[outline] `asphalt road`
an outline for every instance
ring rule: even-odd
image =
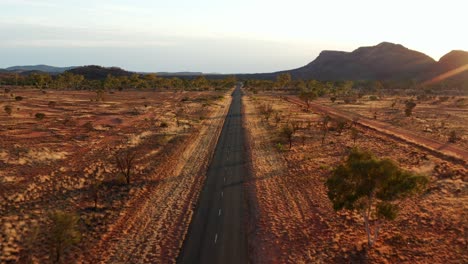
[[[180,255],[177,263],[221,263],[225,264],[234,263],[247,263],[247,246],[243,220],[244,203],[242,185],[243,178],[248,174],[245,165],[246,158],[244,146],[244,131],[242,126],[241,97],[240,85],[232,93],[233,99],[214,153],[213,159],[208,170],[206,181],[199,199],[197,207]]]

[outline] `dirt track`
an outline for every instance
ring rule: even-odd
[[[466,165],[466,160],[468,160],[468,151],[449,143],[444,143],[436,140],[421,136],[407,130],[385,123],[363,117],[356,114],[347,113],[333,108],[321,105],[312,102],[310,105],[310,109],[320,112],[328,114],[331,116],[343,118],[350,121],[354,121],[363,126],[375,130],[388,136],[396,138],[423,148],[433,152],[441,154],[456,160]],[[289,96],[285,99],[298,105],[306,106],[306,104],[294,96]]]

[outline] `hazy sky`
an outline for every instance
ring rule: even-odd
[[[265,72],[295,68],[310,62],[324,49],[351,51],[358,47],[375,45],[383,41],[394,42],[425,53],[436,59],[453,49],[468,50],[468,0],[395,0],[389,1],[367,0],[287,0],[282,1],[268,0],[42,0],[0,0],[0,67],[31,64],[47,64],[57,66],[84,65],[95,64],[106,66],[117,66],[136,71],[195,71],[228,73],[245,72]]]

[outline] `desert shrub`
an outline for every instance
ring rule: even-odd
[[[289,149],[291,149],[292,145],[292,140],[295,133],[295,128],[290,124],[286,124],[281,128],[280,133],[281,136],[288,140],[289,144]]]
[[[273,108],[271,104],[261,104],[260,107],[260,112],[263,116],[266,121],[268,121],[271,116],[273,112]]]
[[[374,101],[378,100],[378,97],[374,95],[370,95],[372,96],[369,96],[369,100]]]
[[[70,247],[79,242],[81,238],[81,235],[78,229],[79,216],[75,214],[62,211],[55,211],[50,213],[49,212],[50,226],[48,232],[51,249],[51,258],[54,263],[59,263],[64,255]]]
[[[8,114],[6,115],[11,115],[12,113],[12,109],[11,105],[5,105],[4,107],[4,111]]]
[[[35,116],[36,119],[40,120],[44,119],[46,115],[44,113],[38,112],[40,113],[36,113]]]
[[[330,97],[331,102],[334,103],[335,102],[337,98],[335,96],[331,96],[333,97]]]
[[[53,108],[57,107],[56,106],[56,102],[54,101],[50,101],[49,100],[48,107]]]
[[[408,117],[412,115],[412,112],[415,107],[416,107],[416,103],[411,100],[407,101],[406,100],[405,107],[405,115]]]
[[[275,118],[275,125],[278,126],[278,125],[281,120],[281,114],[278,112],[276,112],[275,115],[274,120]]]
[[[168,126],[168,123],[164,121],[160,123],[160,127],[165,128],[169,127]]]
[[[182,98],[181,101],[182,102],[184,102],[189,101],[189,97],[186,96]]]
[[[350,96],[343,98],[344,103],[348,104],[352,103],[356,103],[357,101],[358,100],[354,97]]]
[[[22,101],[23,99],[23,97],[21,96],[16,96],[15,99],[17,101]]]
[[[439,96],[438,100],[441,102],[445,102],[449,100],[449,96]]]
[[[457,142],[459,138],[457,132],[454,130],[453,130],[449,133],[448,142],[452,143],[456,143]]]
[[[348,124],[346,120],[342,119],[338,119],[337,121],[336,128],[337,132],[341,135],[343,131],[347,126]]]
[[[425,101],[429,99],[429,96],[426,94],[420,94],[422,95],[417,95],[416,98],[418,101]]]
[[[11,89],[7,88],[5,88],[4,91],[5,95],[6,94],[11,92]]]
[[[278,151],[284,151],[284,145],[282,143],[278,143],[274,146],[276,147]]]

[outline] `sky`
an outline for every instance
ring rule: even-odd
[[[226,73],[242,73],[269,72],[300,67],[315,59],[322,50],[336,50],[351,51],[361,46],[372,46],[384,41],[393,42],[424,53],[437,60],[449,51],[457,49],[468,50],[467,18],[468,0],[394,0],[390,1],[366,0],[200,0],[0,0],[0,68],[18,65],[46,64],[56,66],[98,65],[107,66],[118,66],[131,71],[157,72],[162,71],[190,71]]]

